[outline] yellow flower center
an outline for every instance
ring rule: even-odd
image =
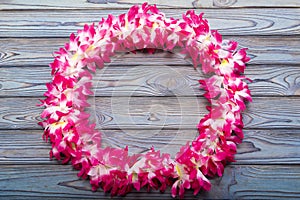
[[[221,63],[221,67],[222,65],[223,67],[227,65],[229,63],[226,59],[222,59]]]
[[[179,165],[176,165],[175,168],[177,172],[177,174],[180,176],[178,177],[182,177],[182,173],[180,168]]]

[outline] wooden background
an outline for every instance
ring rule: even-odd
[[[195,8],[197,13],[204,12],[213,29],[218,29],[224,37],[238,41],[241,47],[248,47],[251,59],[245,74],[254,81],[250,85],[254,102],[248,105],[248,110],[244,113],[245,129],[245,140],[238,148],[237,161],[226,167],[224,176],[212,180],[212,191],[204,192],[195,197],[189,192],[185,195],[187,199],[218,198],[251,199],[300,198],[300,36],[300,0],[274,0],[268,2],[264,0],[185,0],[152,0],[167,16],[178,17],[188,9]],[[70,165],[60,165],[55,161],[50,161],[48,155],[50,145],[41,141],[42,130],[37,124],[42,108],[36,107],[46,89],[45,84],[51,80],[48,64],[53,60],[52,53],[68,41],[68,36],[87,23],[96,22],[110,13],[117,15],[126,11],[134,2],[141,3],[141,0],[42,0],[0,0],[0,166],[0,199],[106,199],[110,197],[101,191],[93,193],[88,181],[80,180]],[[174,152],[177,147],[193,137],[197,133],[195,126],[205,111],[205,100],[201,97],[202,91],[198,90],[197,80],[201,76],[181,55],[174,53],[159,52],[153,55],[139,54],[125,54],[115,58],[110,67],[106,68],[95,76],[95,97],[91,99],[94,106],[90,110],[104,136],[104,145],[119,146],[129,145],[133,151],[144,151],[153,144],[163,151]],[[129,193],[124,199],[171,199],[169,190],[164,194],[154,191],[149,194],[143,191]]]

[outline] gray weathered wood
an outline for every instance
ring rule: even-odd
[[[19,9],[59,9],[105,9],[128,8],[134,4],[140,3],[141,4],[145,2],[144,0],[86,0],[88,1],[80,0],[75,1],[69,0],[60,1],[58,0],[46,0],[42,1],[36,0],[27,1],[17,0],[2,0],[0,9],[6,10]],[[167,0],[162,1],[154,0],[148,0],[147,2],[150,4],[155,4],[159,7],[164,8],[220,8],[218,7],[227,8],[234,8],[257,7],[264,7],[268,8],[273,7],[300,7],[299,1],[295,0],[276,0],[265,2],[267,1],[261,0],[250,1],[244,0],[207,0],[203,1],[197,0],[184,0],[186,1],[178,0],[169,1]]]
[[[217,29],[224,37],[238,41],[241,47],[247,47],[251,59],[246,70],[246,76],[254,80],[249,86],[254,97],[244,114],[245,130],[245,140],[238,146],[237,161],[226,167],[224,176],[212,180],[212,190],[194,197],[191,191],[187,192],[185,199],[300,199],[300,175],[300,49],[300,0],[251,1],[247,0],[149,0],[148,3],[156,3],[166,16],[179,18],[187,9],[196,8],[197,13],[204,12],[213,29]],[[102,192],[92,193],[89,182],[77,178],[75,170],[69,165],[59,165],[56,160],[50,161],[48,154],[51,145],[42,141],[42,129],[36,124],[40,119],[41,108],[35,106],[45,90],[45,83],[51,80],[50,70],[47,66],[53,59],[52,53],[67,42],[69,34],[83,28],[84,23],[97,22],[109,14],[118,15],[127,11],[129,7],[145,0],[42,0],[23,1],[19,0],[1,0],[0,7],[0,165],[0,199],[109,199],[110,195]],[[128,144],[131,152],[142,152],[153,145],[163,152],[169,152],[173,155],[181,145],[197,135],[196,124],[205,112],[206,100],[202,97],[203,91],[199,90],[197,80],[201,75],[191,67],[189,60],[184,60],[181,55],[160,52],[153,55],[131,54],[115,57],[109,67],[97,72],[92,83],[96,86],[96,98],[89,98],[90,102],[94,107],[90,108],[91,119],[97,122],[97,128],[103,132],[103,146],[123,147]],[[154,191],[149,194],[143,190],[139,192],[134,191],[123,198],[116,197],[113,199],[172,199],[169,190],[163,194]]]
[[[91,187],[87,180],[79,180],[76,176],[77,171],[71,171],[71,166],[59,165],[2,165],[0,173],[0,198],[17,199],[56,199],[60,198],[67,199],[108,199],[110,194],[104,194],[100,189],[97,193],[91,192]],[[263,166],[257,165],[248,165],[244,166],[226,166],[223,178],[215,178],[211,180],[212,184],[212,189],[208,192],[202,192],[194,198],[191,190],[185,193],[185,199],[199,199],[203,198],[208,199],[281,199],[279,198],[295,199],[299,197],[300,179],[300,170],[299,166],[281,166],[267,165]],[[134,190],[125,197],[116,197],[113,199],[172,199],[169,188],[164,194],[156,191],[147,192],[143,189],[138,192]]]
[[[122,10],[96,10],[62,11],[58,10],[52,11],[42,11],[31,10],[27,11],[0,11],[0,37],[65,37],[70,35],[70,33],[82,28],[85,23],[99,22],[102,17],[107,17],[108,14],[118,15],[125,12]],[[196,10],[197,13],[204,12],[205,16],[208,20],[212,29],[218,29],[222,35],[228,35],[295,35],[300,34],[299,21],[300,9],[280,9],[275,8],[273,9],[243,9],[242,11],[239,9],[222,9],[218,10],[210,9],[206,9]],[[170,10],[163,10],[166,14],[167,17],[171,17],[180,18],[186,10],[168,9]]]
[[[175,66],[171,66],[166,63],[165,65],[161,64],[154,66],[136,65],[138,66],[110,66],[98,71],[93,78],[93,88],[96,96],[176,96],[186,96],[203,95],[203,90],[199,89],[199,85],[198,80],[204,78],[200,71],[196,71],[191,65]],[[248,65],[245,74],[248,77],[254,81],[248,85],[253,96],[289,96],[300,95],[300,84],[299,80],[300,74],[300,66],[275,65]],[[42,96],[46,90],[46,83],[51,81],[51,69],[48,67],[34,67],[0,67],[0,74],[6,74],[0,78],[0,96],[4,97],[11,96],[27,97],[32,96]],[[124,58],[124,63],[128,60]],[[171,61],[174,59],[167,59]]]
[[[280,129],[272,131],[266,130],[244,130],[245,137],[243,143],[238,146],[238,151],[236,155],[236,162],[231,164],[288,164],[300,164],[300,130],[285,130]],[[192,140],[198,134],[197,130],[164,130],[102,130],[102,146],[109,146],[120,148],[129,147],[129,152],[134,153],[143,152],[154,146],[156,150],[160,150],[162,153],[167,152],[174,156],[181,146]],[[0,133],[0,139],[1,143],[0,150],[0,165],[15,164],[54,164],[58,162],[54,161],[50,161],[48,154],[50,150],[51,145],[42,141],[42,130],[2,130]],[[273,152],[277,152],[275,157]]]
[[[0,37],[0,66],[22,66],[47,65],[53,61],[53,52],[58,51],[59,48],[64,46],[64,44],[69,40],[66,38],[41,38],[27,39],[13,38],[1,39]],[[268,36],[226,36],[223,38],[238,41],[240,48],[248,48],[248,54],[251,58],[250,64],[296,64],[300,63],[300,51],[298,47],[300,46],[300,41],[298,36],[281,37],[273,36],[272,37]],[[113,65],[130,65],[145,64],[145,63],[153,65],[157,64],[180,65],[185,65],[192,62],[185,61],[180,53],[169,54],[165,52],[163,53],[157,53],[153,55],[141,54],[130,54],[117,58],[117,56],[113,56]],[[123,61],[126,57],[126,62]]]
[[[202,116],[206,113],[205,107],[207,104],[206,99],[199,97],[120,97],[97,97],[89,99],[92,107],[87,111],[91,113],[91,120],[96,122],[98,128],[107,129],[159,129],[163,128],[168,129],[172,129],[185,128],[194,129]],[[248,104],[248,109],[244,114],[244,122],[246,128],[264,129],[287,128],[300,128],[299,118],[300,110],[299,98],[295,97],[257,97],[253,99],[253,103]],[[39,116],[42,111],[42,107],[35,107],[39,103],[37,98],[2,98],[0,101],[0,129],[36,129],[40,127],[36,124],[40,118]]]

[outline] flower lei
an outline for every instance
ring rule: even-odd
[[[174,198],[177,194],[182,198],[186,189],[193,189],[195,196],[201,189],[208,190],[212,187],[208,178],[215,175],[222,176],[226,162],[234,161],[234,155],[236,151],[236,145],[242,141],[243,137],[242,129],[243,125],[241,112],[245,109],[244,100],[251,101],[251,95],[244,77],[240,74],[244,72],[246,62],[250,60],[246,55],[246,49],[237,50],[237,41],[222,40],[221,34],[214,30],[210,30],[207,20],[202,17],[203,13],[197,15],[191,10],[187,11],[181,19],[168,18],[154,6],[145,3],[141,6],[136,5],[130,8],[128,12],[117,17],[111,15],[100,21],[97,27],[90,25],[85,25],[83,30],[79,30],[77,36],[70,34],[70,41],[64,48],[60,48],[54,60],[50,65],[53,77],[52,82],[47,84],[46,100],[42,100],[42,106],[46,106],[41,116],[45,120],[39,123],[44,127],[44,139],[50,139],[52,146],[49,157],[54,157],[64,163],[71,161],[72,165],[81,172],[77,175],[85,178],[89,176],[93,191],[100,187],[113,195],[124,195],[134,188],[139,191],[141,187],[157,189],[164,192],[167,186],[172,186],[171,192]],[[208,108],[209,113],[202,118],[198,125],[199,135],[195,140],[183,146],[173,160],[167,152],[162,154],[152,148],[145,154],[128,155],[128,148],[118,149],[109,147],[101,148],[101,133],[95,129],[95,124],[90,123],[85,109],[88,105],[87,100],[88,95],[94,94],[91,90],[91,80],[97,66],[101,68],[106,63],[110,62],[110,58],[116,51],[132,51],[138,49],[151,48],[171,51],[176,47],[180,47],[183,53],[191,58],[195,68],[202,64],[202,71],[213,75],[209,78],[199,81],[201,85],[206,91],[204,95],[211,104]]]

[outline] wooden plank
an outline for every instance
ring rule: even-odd
[[[234,165],[243,164],[300,164],[300,129],[280,130],[244,130],[245,137],[243,143],[238,146],[238,151]],[[120,148],[129,147],[129,153],[138,153],[143,152],[154,146],[156,150],[160,150],[162,153],[167,152],[174,157],[180,146],[193,139],[198,134],[197,130],[163,130],[102,130],[102,146],[109,146]],[[42,140],[42,130],[2,130],[0,133],[0,139],[1,143],[0,150],[0,165],[17,164],[45,164],[52,165],[58,162],[54,160],[50,161],[48,154],[50,150],[50,144],[46,143]]]
[[[254,165],[248,165],[244,166],[226,166],[223,177],[211,179],[212,189],[208,192],[202,192],[195,197],[193,196],[192,191],[188,191],[185,195],[185,199],[245,199],[279,199],[283,198],[292,199],[300,198],[299,187],[300,189],[300,170],[299,166],[280,166],[268,165],[264,166]],[[81,180],[76,177],[76,171],[71,171],[71,166],[61,165],[6,165],[1,166],[0,177],[0,198],[19,199],[72,199],[105,199],[109,198],[109,194],[104,194],[101,189],[97,193],[91,192],[91,187],[87,180]],[[162,193],[155,191],[148,193],[143,189],[138,192],[134,190],[125,197],[114,197],[117,199],[171,199],[169,187],[166,192]]]
[[[87,9],[105,9],[128,8],[134,4],[141,4],[145,2],[144,0],[86,0],[88,1],[80,0],[75,1],[69,0],[60,1],[56,0],[45,0],[47,1],[31,0],[30,2],[18,0],[2,0],[0,10],[25,9],[37,9],[41,10],[50,9]],[[147,2],[150,4],[155,4],[161,8],[220,8],[218,7],[227,8],[234,8],[257,7],[264,7],[268,8],[275,7],[300,7],[299,1],[295,0],[275,0],[267,2],[263,0],[250,1],[244,0],[226,0],[228,1],[220,0],[207,0],[203,1],[197,0],[173,0],[172,2],[164,0],[148,0]]]
[[[125,12],[122,10],[72,10],[67,13],[65,11],[55,10],[41,12],[36,10],[22,11],[0,11],[0,37],[66,37],[70,35],[70,33],[82,28],[85,23],[98,22],[103,17],[107,17],[108,14],[118,15]],[[238,35],[242,36],[249,35],[297,35],[300,33],[299,24],[300,9],[295,8],[284,9],[286,8],[275,8],[271,9],[221,9],[217,12],[213,9],[202,9],[196,10],[197,13],[204,12],[210,24],[212,29],[218,29],[222,35]],[[187,10],[170,9],[168,10],[162,10],[169,17],[180,18]]]
[[[205,106],[208,104],[204,98],[196,97],[105,97],[97,97],[89,99],[92,107],[87,110],[91,115],[91,121],[97,122],[97,128],[104,129],[177,129],[181,128],[194,129],[202,116],[206,113]],[[300,109],[299,98],[289,97],[257,97],[248,105],[248,109],[244,114],[244,118],[245,128],[252,129],[266,129],[287,128],[291,129],[300,127],[299,119],[300,113]],[[42,111],[42,107],[35,107],[39,100],[36,98],[2,98],[0,101],[0,129],[40,129],[36,122],[41,119],[39,116]]]
[[[68,40],[67,38],[34,38],[32,39],[8,38],[6,39],[0,39],[0,66],[22,66],[47,65],[53,61],[53,52],[57,51],[61,46],[62,48]],[[272,37],[268,36],[225,36],[224,39],[229,39],[237,41],[239,44],[240,48],[248,48],[248,53],[251,58],[250,64],[296,64],[300,64],[300,51],[298,47],[300,46],[300,41],[298,36],[281,37],[275,36]],[[143,64],[147,62],[154,65],[158,64],[177,65],[185,65],[192,62],[185,61],[180,53],[169,54],[165,52],[163,53],[157,53],[153,55],[143,54],[134,54],[122,55],[118,60],[117,56],[113,57],[113,64],[116,65],[132,65]],[[141,57],[146,57],[142,59]]]
[[[93,89],[95,96],[100,96],[104,97],[111,96],[196,96],[203,95],[204,91],[199,88],[198,80],[205,77],[199,70],[197,72],[191,65],[179,66],[172,66],[160,64],[153,66],[148,66],[145,64],[134,66],[110,66],[99,71],[95,74],[92,82],[94,86]],[[300,84],[299,80],[300,74],[300,66],[276,65],[248,65],[245,75],[254,81],[248,84],[253,96],[293,96],[300,95]],[[0,67],[0,74],[6,74],[0,78],[0,97],[19,97],[42,96],[46,90],[46,83],[51,81],[51,69],[48,67]],[[153,58],[143,58],[144,61]],[[125,58],[124,62],[128,61]],[[138,61],[141,59],[135,59]]]

